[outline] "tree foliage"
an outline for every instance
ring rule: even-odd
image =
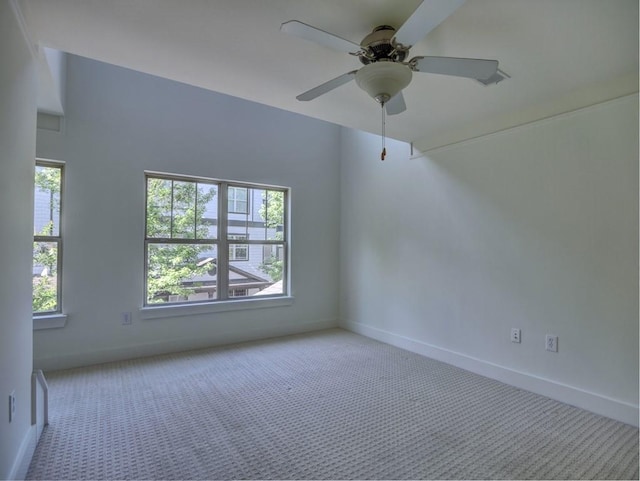
[[[61,177],[61,168],[53,167],[37,166],[35,174],[35,184],[36,188],[43,192],[48,193],[50,197],[50,208],[55,212],[59,210],[60,201]]]
[[[34,242],[33,260],[34,265],[43,266],[41,273],[33,278],[33,285],[32,308],[33,312],[48,312],[56,310],[58,301],[57,290],[57,268],[58,256],[56,244],[49,242]],[[48,224],[43,231],[50,230]]]
[[[42,276],[38,277],[34,277],[33,284],[33,299],[32,308],[34,313],[55,311],[57,308],[57,291],[56,286],[53,282],[52,276],[47,276],[45,277]]]

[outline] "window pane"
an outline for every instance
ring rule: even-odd
[[[217,186],[213,184],[174,180],[149,177],[147,181],[147,238],[216,239],[217,229]]]
[[[34,235],[59,236],[60,214],[61,168],[37,165],[35,172],[34,222]]]
[[[283,293],[284,245],[279,245],[252,244],[242,246],[247,248],[248,261],[230,260],[229,265],[229,297],[239,297],[260,295],[283,294]],[[266,258],[262,257],[265,251],[269,254]]]
[[[34,313],[50,312],[58,310],[58,296],[57,292],[58,282],[58,246],[57,242],[34,242],[33,253],[33,302],[32,307]]]
[[[197,198],[196,220],[197,224],[197,239],[215,239],[217,236],[217,225],[218,219],[217,204],[218,186],[204,183],[198,183],[197,186],[198,191]]]
[[[256,188],[247,188],[248,198],[252,203],[252,208],[249,209],[250,214],[244,215],[230,212],[228,221],[227,234],[232,235],[242,234],[247,235],[253,240],[284,240],[284,192],[280,191]]]
[[[147,251],[147,303],[190,302],[217,299],[217,247],[213,245],[173,244],[163,244],[149,243]]]
[[[284,212],[284,192],[282,191],[266,190],[263,195],[264,204],[264,212],[263,216],[265,220],[267,229],[266,234],[266,238],[269,240],[284,240],[284,221],[285,217]]]
[[[185,239],[191,239],[195,238],[196,222],[195,223],[196,201],[196,189],[197,185],[195,182],[173,181],[173,194],[172,227],[172,238]]]
[[[257,231],[255,228],[251,229],[249,227],[249,223],[242,221],[232,220],[227,221],[229,224],[227,228],[227,237],[229,240],[241,238],[248,238],[249,232],[255,235]],[[256,239],[262,240],[259,235]]]
[[[155,178],[147,178],[147,217],[146,221],[147,237],[152,238],[171,238],[171,211],[172,181],[170,180]]]

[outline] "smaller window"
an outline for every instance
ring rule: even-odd
[[[229,243],[229,261],[245,261],[249,260],[249,253],[247,244],[235,244]],[[229,234],[228,237],[229,241],[236,240],[247,240],[249,236],[242,234]]]
[[[34,199],[34,236],[32,277],[33,275],[33,296],[32,309],[34,314],[54,314],[62,312],[61,303],[61,265],[62,245],[61,226],[63,171],[63,164],[49,161],[36,161]]]
[[[228,189],[228,213],[249,214],[248,203],[248,188],[229,186]]]
[[[239,288],[233,288],[235,289],[230,289],[229,293],[229,297],[244,297],[248,296],[248,292],[247,289]]]

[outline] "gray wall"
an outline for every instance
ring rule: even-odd
[[[408,159],[408,146],[396,142],[387,146],[387,161],[379,162],[379,137],[345,129],[342,148],[341,255],[341,316],[345,327],[514,384],[636,424],[638,413],[638,99],[635,95],[434,151],[420,158]],[[546,333],[559,336],[559,353],[544,350]],[[510,328],[522,328],[522,344],[510,343]]]
[[[63,287],[65,312],[69,315],[66,327],[34,332],[35,366],[47,369],[72,366],[173,350],[192,348],[333,326],[337,324],[339,221],[339,126],[79,57],[68,57],[65,132],[38,131],[37,156],[66,162]],[[143,296],[144,169],[157,171],[287,186],[292,188],[292,272],[294,304],[283,307],[142,320],[138,312]],[[121,326],[121,312],[133,311],[133,326]]]
[[[35,63],[8,1],[0,1],[0,57],[2,64],[0,71],[0,249],[0,374],[0,480],[23,473],[19,464],[27,451],[32,448],[33,433],[30,420],[30,380],[32,367],[31,276],[34,155],[35,147],[37,76]],[[9,424],[8,407],[8,397],[13,390],[16,396],[16,419]]]

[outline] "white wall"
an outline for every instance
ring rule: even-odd
[[[38,70],[38,111],[48,113],[54,115],[64,115],[65,91],[66,53],[45,47],[42,47],[39,53]]]
[[[634,95],[431,152],[420,158],[408,159],[408,146],[391,142],[386,162],[379,162],[379,137],[345,129],[342,148],[341,205],[341,317],[348,328],[637,425],[638,421],[638,96]],[[559,335],[559,353],[545,352],[545,334]],[[511,327],[522,328],[522,344],[510,343]]]
[[[31,280],[33,185],[35,145],[37,77],[35,60],[22,33],[9,1],[1,0],[0,5],[0,57],[2,64],[0,72],[0,270],[2,274],[0,278],[0,479],[7,479],[11,476],[25,475],[20,461],[29,456],[25,453],[31,448],[30,381],[32,365]],[[17,405],[15,420],[9,424],[9,393],[15,391]]]
[[[339,219],[339,126],[90,60],[69,56],[67,62],[67,90],[64,133],[38,130],[37,156],[66,161],[63,271],[64,309],[69,315],[66,327],[34,332],[34,366],[45,369],[58,368],[335,326],[337,322]],[[158,319],[141,319],[138,312],[143,296],[144,170],[150,170],[287,186],[292,188],[292,273],[294,302],[293,306]],[[121,312],[133,311],[133,326],[121,326]]]

